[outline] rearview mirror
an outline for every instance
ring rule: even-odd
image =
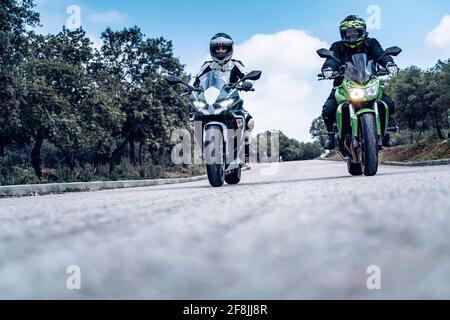
[[[322,58],[334,58],[334,53],[331,51],[327,49],[321,49],[317,51],[317,54]]]
[[[402,51],[402,49],[396,46],[388,48],[385,50],[385,54],[387,55],[394,56],[398,56]]]
[[[179,78],[175,76],[170,75],[166,77],[166,81],[171,85],[184,84],[184,81]]]
[[[338,62],[341,63],[341,61],[334,56],[334,52],[330,50],[326,49],[319,49],[317,52],[318,55],[322,58],[329,58],[333,59]]]
[[[249,73],[242,79],[243,81],[250,80],[255,81],[260,79],[262,74],[262,72],[260,71],[253,71]]]

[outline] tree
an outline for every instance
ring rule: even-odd
[[[23,142],[25,138],[22,133],[23,126],[19,119],[21,94],[22,92],[19,82],[18,68],[24,58],[27,54],[27,28],[35,26],[39,23],[39,15],[33,11],[33,0],[24,0],[19,2],[14,0],[2,0],[0,3],[0,107],[0,156],[3,156],[5,147],[14,140],[17,142]]]
[[[25,95],[21,110],[21,119],[28,133],[35,143],[32,152],[32,164],[37,176],[41,177],[41,149],[45,138],[56,145],[64,155],[67,163],[72,169],[75,165],[75,160],[84,161],[95,161],[95,157],[109,157],[115,147],[115,141],[112,137],[113,131],[118,131],[124,121],[124,117],[119,109],[115,107],[111,98],[94,80],[88,73],[89,65],[93,55],[90,42],[83,30],[70,31],[64,28],[59,34],[46,36],[34,35],[31,39],[33,54],[22,67],[23,73],[23,86]]]
[[[310,132],[312,138],[320,143],[320,145],[324,145],[326,136],[327,134],[327,130],[323,119],[321,116],[315,119],[314,119],[311,125]]]
[[[114,152],[111,161],[111,171],[115,162],[119,161],[127,145],[129,146],[129,159],[135,163],[135,142],[141,145],[147,145],[154,161],[158,161],[162,152],[169,147],[170,133],[177,126],[186,125],[188,110],[186,105],[179,96],[164,80],[165,74],[183,75],[183,67],[173,53],[172,43],[162,38],[149,39],[136,27],[115,32],[108,28],[102,35],[103,45],[97,57],[94,73],[98,75],[107,74],[108,81],[107,85],[114,99],[126,116],[121,132],[115,136],[118,146]]]
[[[395,78],[391,79],[386,88],[387,93],[390,94],[396,103],[396,118],[400,126],[410,129],[418,143],[424,131],[430,127],[426,120],[428,113],[429,103],[428,99],[426,99],[429,89],[426,77],[422,70],[416,67],[410,67],[399,73]]]
[[[448,120],[450,116],[450,90],[449,92],[450,84],[450,59],[445,62],[439,61],[434,70],[436,78],[435,82],[436,84],[435,89],[436,91],[435,100],[432,106],[435,116],[435,120],[438,125],[441,124],[449,129],[450,125]],[[438,131],[441,128],[437,128]]]
[[[411,67],[403,71],[388,83],[387,90],[393,97],[397,104],[397,119],[400,125],[409,128],[415,135],[416,144],[420,141],[421,136],[424,131],[433,128],[436,132],[438,139],[445,139],[442,128],[446,125],[446,118],[449,108],[449,98],[448,87],[450,80],[448,63],[439,62],[435,67],[427,71],[423,71],[416,67]]]
[[[309,143],[300,142],[296,139],[292,139],[285,135],[283,132],[279,131],[279,153],[283,161],[289,162],[291,161],[295,161],[310,160],[318,158],[323,152],[322,148],[318,142]],[[270,137],[271,133],[267,132],[262,134],[266,136],[266,137]],[[261,134],[257,137],[259,141],[265,141],[265,139],[260,139]]]

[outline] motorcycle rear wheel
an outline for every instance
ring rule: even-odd
[[[349,161],[347,162],[348,170],[349,174],[353,176],[359,176],[363,175],[363,171],[362,166],[360,163],[352,163]]]
[[[236,185],[240,183],[241,179],[241,172],[242,170],[240,165],[239,167],[233,170],[225,176],[225,180],[227,184],[232,185]]]

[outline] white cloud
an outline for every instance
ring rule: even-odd
[[[254,117],[257,125],[256,131],[260,132],[266,130],[279,129],[289,136],[302,140],[310,140],[309,130],[312,120],[321,114],[321,108],[331,87],[319,85],[315,77],[319,72],[323,62],[316,54],[316,50],[323,47],[329,47],[327,43],[301,30],[285,30],[275,34],[257,35],[241,44],[237,45],[235,58],[243,61],[248,71],[259,70],[263,71],[263,78],[255,84],[256,92],[242,94],[246,102],[246,107]]]
[[[110,11],[92,13],[88,18],[90,22],[98,24],[110,24],[115,25],[120,24],[126,21],[127,20],[127,16],[121,12],[117,10],[108,10]]]
[[[428,33],[426,40],[427,47],[434,52],[440,57],[444,59],[450,58],[450,15],[445,15],[441,20],[439,24],[435,29]]]

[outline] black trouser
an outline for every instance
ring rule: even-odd
[[[323,108],[322,116],[324,120],[328,132],[334,132],[334,125],[336,121],[336,113],[338,108],[338,104],[336,100],[335,93],[336,95],[336,89],[333,89],[325,104]],[[389,110],[390,116],[394,115],[395,111],[395,103],[384,93],[382,100],[389,106]]]

